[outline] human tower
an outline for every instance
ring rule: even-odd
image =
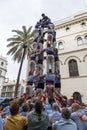
[[[42,92],[46,89],[48,91],[48,95],[52,95],[52,94],[54,90],[59,93],[60,93],[61,85],[60,75],[59,64],[58,49],[56,47],[56,32],[54,28],[54,24],[50,21],[52,20],[44,14],[42,14],[42,19],[41,19],[36,23],[34,31],[34,39],[32,45],[32,51],[30,57],[30,61],[29,72],[27,80],[27,86],[26,91],[27,95],[31,95],[33,91],[41,90]]]

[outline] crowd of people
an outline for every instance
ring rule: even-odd
[[[56,93],[54,90],[53,97],[49,97],[46,90],[46,92],[42,93],[42,91],[37,91],[36,96],[31,96],[26,99],[26,97],[22,97],[13,99],[7,99],[3,100],[0,104],[0,130],[65,130],[87,130],[87,106],[86,104],[82,102],[81,98],[78,98],[81,96],[79,92],[76,92],[74,93],[72,98],[68,99],[67,97],[60,94],[58,95],[54,94]]]

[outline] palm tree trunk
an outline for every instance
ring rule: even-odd
[[[28,55],[27,59],[27,63],[26,76],[26,82],[27,80],[27,79],[29,75],[30,67],[30,62],[29,64],[30,59]]]
[[[26,48],[25,46],[24,49],[21,61],[18,74],[17,78],[16,87],[15,85],[15,90],[14,97],[17,97],[18,93],[19,84],[21,72],[24,59]]]

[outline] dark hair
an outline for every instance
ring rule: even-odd
[[[60,109],[57,103],[54,102],[52,105],[52,109],[55,110],[60,111]]]
[[[52,69],[49,69],[49,73],[52,73]]]
[[[81,101],[79,102],[82,103],[82,98],[80,93],[78,92],[74,92],[72,97],[76,100],[77,100]]]
[[[25,101],[25,99],[23,97],[18,100],[20,107]]]
[[[31,111],[34,107],[34,103],[30,103],[29,106],[29,111]]]
[[[23,112],[27,112],[29,109],[29,107],[27,103],[25,103],[22,107]]]
[[[18,101],[13,101],[10,105],[10,109],[11,115],[15,115],[18,114],[19,110],[19,105]]]
[[[52,46],[48,43],[47,42],[47,47],[51,47]]]
[[[41,114],[43,108],[41,100],[37,99],[35,103],[35,111],[39,114]]]
[[[42,17],[46,16],[44,15],[46,14],[42,13]]]
[[[71,114],[69,110],[67,109],[69,108],[63,108],[62,111],[62,117],[66,119],[69,119]]]

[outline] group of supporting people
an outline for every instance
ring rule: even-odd
[[[82,96],[77,92],[74,93],[72,98],[68,100],[66,96],[58,95],[60,97],[56,96],[61,99],[57,99],[54,94],[53,98],[51,97],[46,96],[46,91],[43,96],[40,91],[39,91],[36,96],[37,97],[28,97],[28,99],[27,99],[24,97],[8,100],[4,100],[0,105],[0,130],[87,130],[87,105],[83,103],[80,96]],[[7,104],[8,102],[8,106]]]

